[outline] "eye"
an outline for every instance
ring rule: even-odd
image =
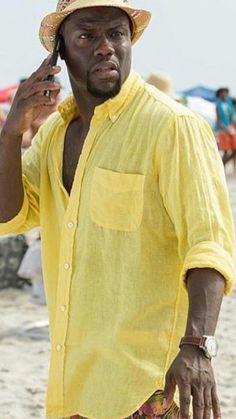
[[[94,37],[94,35],[90,33],[84,33],[79,35],[79,39],[85,40],[89,39],[93,39]]]
[[[112,38],[120,38],[124,36],[124,33],[121,31],[115,30],[117,31],[113,31],[111,35]]]

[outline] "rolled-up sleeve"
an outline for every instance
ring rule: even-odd
[[[159,179],[159,185],[165,207],[173,223],[178,241],[179,254],[182,264],[182,278],[185,279],[187,271],[194,268],[211,268],[216,270],[224,276],[226,282],[225,294],[230,294],[235,278],[235,268],[234,264],[235,242],[234,226],[224,171],[213,133],[207,123],[200,117],[190,114],[174,116],[168,130],[159,143],[157,149],[157,160]]]
[[[19,212],[13,219],[5,223],[0,223],[0,235],[15,234],[23,233],[32,229],[40,225],[39,202],[40,176],[40,161],[42,133],[40,129],[32,142],[32,146],[24,153],[22,161],[22,177],[24,193],[24,198],[21,210]]]

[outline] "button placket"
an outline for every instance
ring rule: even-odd
[[[70,294],[72,275],[73,254],[73,250],[80,204],[80,196],[85,167],[96,137],[96,129],[93,133],[90,129],[88,136],[88,140],[85,145],[79,164],[77,168],[74,181],[75,183],[70,196],[67,209],[64,220],[60,253],[60,267],[58,283],[58,289],[57,300],[58,308],[56,316],[54,339],[53,339],[57,356],[58,354],[58,367],[61,372],[57,387],[62,387],[62,395],[63,393],[63,371],[66,353],[64,349],[67,343],[67,334],[69,318],[70,304]]]
[[[61,326],[57,326],[56,336],[56,348],[57,352],[61,352],[63,350],[63,346],[66,345],[66,338],[68,319],[69,297],[71,277],[72,256],[72,252],[74,237],[73,235],[67,239],[67,244],[61,253],[62,260],[64,260],[61,266],[59,281],[59,287],[57,301],[58,310],[57,311],[57,317],[56,324]],[[68,228],[67,233],[68,235]]]
[[[58,317],[58,321],[60,324],[60,329],[58,326],[57,337],[57,342],[60,342],[66,345],[66,339],[68,324],[68,320],[70,301],[70,290],[72,274],[72,266],[73,248],[76,230],[75,215],[76,208],[72,211],[68,208],[64,223],[62,236],[64,237],[66,245],[63,246],[61,250],[61,260],[62,260],[60,276],[60,288],[58,294],[58,309],[57,313]]]
[[[84,173],[87,162],[92,148],[95,142],[97,132],[96,123],[92,122],[90,127],[90,131],[81,154],[79,165],[76,170],[74,181],[74,185],[72,189],[71,194],[64,221],[63,233],[67,240],[67,245],[62,250],[61,254],[63,262],[63,268],[61,274],[59,297],[58,301],[60,305],[59,304],[60,322],[60,330],[57,334],[61,337],[61,341],[66,343],[66,337],[68,325],[69,304],[72,269],[71,270],[72,265],[73,247],[75,238],[78,215],[80,203],[80,196]],[[63,327],[61,323],[62,319],[62,313],[64,318]],[[92,126],[95,125],[95,128]]]

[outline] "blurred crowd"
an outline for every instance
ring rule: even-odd
[[[180,92],[178,95],[174,92],[172,79],[168,75],[160,73],[152,73],[147,80],[147,82],[153,85],[163,92],[184,105],[188,107],[193,111],[198,113],[207,120],[214,132],[216,140],[224,165],[232,160],[236,162],[236,98],[231,98],[229,87],[221,87],[209,96],[210,100],[206,100],[203,95],[200,88],[191,90],[184,92]]]
[[[228,87],[222,87],[215,91],[211,100],[207,100],[203,97],[195,94],[191,96],[191,92],[186,94],[182,93],[176,94],[173,87],[173,81],[171,77],[163,73],[152,73],[146,80],[149,84],[153,85],[161,91],[169,96],[174,100],[179,102],[188,107],[193,111],[198,113],[208,121],[214,131],[217,144],[224,164],[232,160],[236,163],[236,100],[231,97]],[[32,291],[32,300],[37,303],[41,304],[45,304],[45,299],[43,287],[43,277],[41,263],[41,252],[40,231],[36,230],[28,234],[15,237],[4,237],[0,239],[0,289],[11,287],[20,288],[26,285],[31,287]],[[28,131],[24,133],[22,144],[22,154],[30,147],[33,138],[40,127],[55,110],[58,104],[61,99],[59,94],[56,104],[45,106],[38,117],[33,123]],[[15,95],[19,84],[25,82],[25,79],[21,79],[18,85],[10,86],[4,89],[0,90],[0,132],[3,127]]]

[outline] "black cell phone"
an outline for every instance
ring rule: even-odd
[[[61,41],[61,36],[59,35],[56,41],[49,64],[49,66],[56,66],[59,54],[60,47]],[[50,97],[52,91],[48,90],[44,92],[44,96],[49,97]],[[45,79],[48,81],[54,81],[54,75],[50,75]]]

